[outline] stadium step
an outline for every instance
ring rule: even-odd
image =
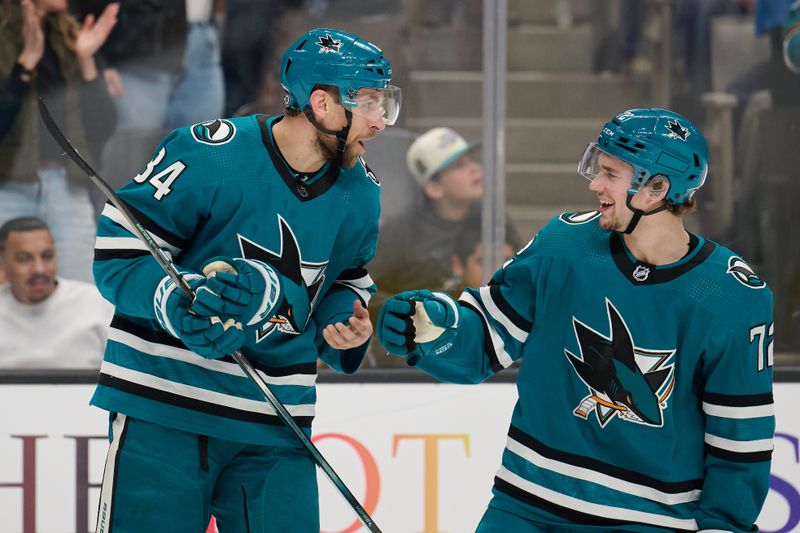
[[[591,3],[598,0],[510,0],[508,6],[509,20],[510,24],[549,24],[553,25],[557,24],[560,10],[558,6],[565,5],[570,6],[571,15],[574,20],[584,20],[589,17],[591,9]]]
[[[589,142],[596,140],[601,124],[607,117],[595,118],[531,118],[527,119],[509,118],[506,124],[506,158],[508,162],[520,163],[555,162],[575,164]],[[480,118],[439,117],[412,117],[405,123],[409,129],[420,132],[439,126],[451,127],[469,140],[481,138],[482,134],[482,122]]]
[[[591,66],[591,55],[585,52],[591,49],[591,29],[585,24],[566,29],[561,29],[551,25],[525,25],[508,28],[508,44],[507,67],[509,71],[580,72],[589,73]],[[409,28],[411,37],[408,44],[409,63],[419,70],[480,71],[482,67],[482,38],[473,29],[455,26],[441,27],[428,27],[421,26]]]
[[[508,115],[518,118],[565,118],[608,117],[624,109],[645,105],[649,101],[646,81],[629,79],[618,76],[601,77],[588,74],[561,74],[527,71],[508,73],[507,81]],[[479,117],[482,109],[482,73],[467,71],[418,71],[411,71],[405,107],[413,110],[414,117]]]

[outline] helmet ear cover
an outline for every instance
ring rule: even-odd
[[[649,180],[649,182],[645,185],[650,187],[648,194],[653,197],[661,195],[664,192],[669,189],[669,181],[667,177],[661,176],[655,176]]]

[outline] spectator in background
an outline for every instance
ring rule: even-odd
[[[650,66],[644,48],[643,32],[648,14],[648,4],[639,0],[621,0],[617,3],[610,0],[597,0],[591,3],[593,53],[592,58],[592,70],[596,73],[620,73],[638,75],[649,73]]]
[[[377,254],[371,270],[380,292],[395,293],[416,286],[423,286],[434,289],[442,288],[451,275],[451,260],[456,236],[467,223],[480,223],[480,203],[483,193],[483,174],[481,165],[473,153],[478,142],[469,143],[451,128],[437,127],[423,134],[412,143],[407,153],[407,166],[421,188],[424,198],[422,204],[387,220],[381,227]],[[518,237],[510,226],[508,232],[510,242],[515,243]]]
[[[109,4],[98,18],[87,16],[82,26],[68,13],[66,0],[23,0],[19,2],[3,0],[0,16],[0,152],[0,223],[17,216],[37,214],[47,221],[53,229],[62,261],[62,274],[71,278],[90,281],[95,229],[94,214],[88,191],[89,181],[75,165],[65,166],[63,152],[42,126],[37,109],[37,96],[46,98],[53,115],[75,147],[86,156],[97,156],[114,126],[115,113],[95,59],[95,53],[105,41],[115,24],[119,6],[115,3]]]
[[[101,51],[110,64],[104,73],[119,113],[118,131],[144,131],[176,128],[219,117],[223,112],[224,91],[217,30],[212,23],[213,0],[121,0],[120,21]],[[80,11],[93,13],[106,4],[106,0],[79,0]]]
[[[680,0],[677,5],[676,12],[676,26],[682,37],[683,53],[688,77],[691,82],[691,91],[695,98],[704,93],[712,90],[711,77],[711,21],[714,16],[726,14],[744,14],[751,13],[755,10],[757,0]]]
[[[481,240],[481,229],[479,223],[471,223],[464,226],[455,238],[451,260],[451,277],[442,288],[451,295],[457,298],[466,287],[472,287],[481,286],[484,281],[482,266],[483,254],[485,247]],[[503,255],[506,260],[513,256],[515,250],[511,243],[506,242],[503,247]],[[494,267],[499,268],[499,264]]]
[[[274,59],[275,23],[282,15],[285,9],[301,2],[297,0],[225,0],[225,28],[222,41],[222,67],[224,75],[225,93],[224,116],[247,114],[242,108],[248,104],[255,107],[254,111],[261,112],[266,104],[265,89],[267,85],[266,75]]]
[[[800,105],[800,79],[785,60],[785,51],[784,36],[790,35],[790,10],[794,7],[795,19],[800,3],[789,0],[760,0],[756,6],[755,31],[757,35],[768,34],[770,41],[770,58],[766,61],[753,66],[736,77],[725,90],[736,96],[741,110],[746,106],[751,96],[757,91],[769,90],[773,107],[783,107]]]
[[[43,220],[33,217],[23,217],[10,220],[0,227],[0,266],[9,283],[0,289],[0,368],[99,368],[108,335],[108,326],[113,314],[113,306],[102,297],[93,284],[57,277],[57,255],[52,234]]]
[[[474,153],[479,141],[468,142],[451,128],[436,127],[419,136],[408,149],[406,160],[409,169],[423,192],[423,202],[385,221],[380,228],[377,253],[370,270],[378,289],[370,304],[370,312],[374,321],[385,299],[393,294],[417,287],[425,287],[432,290],[454,290],[453,269],[453,258],[459,234],[469,235],[472,227],[475,243],[480,242],[480,203],[483,193],[483,174],[481,165]],[[375,339],[369,353],[370,362],[384,366],[401,366],[402,361],[382,356],[384,352]],[[518,245],[518,235],[510,223],[506,229],[507,240],[515,250]]]

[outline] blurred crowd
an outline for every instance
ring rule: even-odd
[[[364,2],[337,0],[0,0],[0,305],[0,368],[58,367],[95,368],[101,359],[112,308],[93,288],[91,267],[97,216],[105,200],[75,165],[69,165],[38,119],[37,98],[42,97],[74,146],[116,187],[143,169],[159,139],[168,131],[218,117],[283,112],[282,91],[275,80],[276,61],[289,39],[313,22],[332,26],[355,17],[381,36],[364,36],[390,48],[400,86],[415,66],[401,47],[410,26],[445,31],[456,26],[480,33],[481,1],[387,0]],[[673,106],[703,124],[703,95],[718,90],[735,96],[734,137],[743,154],[756,138],[786,141],[783,128],[796,128],[800,101],[800,2],[789,0],[672,0],[672,65],[659,67],[655,62],[657,3],[637,0],[596,0],[588,13],[576,11],[570,0],[555,0],[554,20],[559,29],[590,25],[593,47],[591,70],[598,76],[648,77],[657,68],[673,69]],[[449,127],[417,128],[403,140],[399,134],[367,151],[367,160],[385,183],[379,249],[370,271],[380,290],[369,309],[374,317],[387,295],[423,286],[457,295],[464,286],[481,285],[480,207],[485,177],[480,163],[480,143]],[[787,177],[764,176],[772,169],[760,150],[748,160],[737,159],[738,219],[749,224],[735,225],[717,238],[741,241],[747,226],[770,230],[754,211],[791,207],[791,198],[779,202],[763,192],[784,188]],[[721,87],[715,79],[714,27],[722,16],[747,24],[748,43],[766,39],[768,52],[753,64],[740,65]],[[782,327],[800,318],[800,257],[790,250],[788,267],[773,273],[777,316],[784,316]],[[763,232],[736,244],[750,253],[754,262],[770,265]],[[508,223],[505,256],[509,256],[537,231]],[[373,366],[391,365],[376,346],[367,360]],[[767,113],[777,110],[794,120],[766,121]],[[787,347],[800,352],[800,339],[787,337]],[[403,161],[383,169],[375,161],[391,160]],[[517,24],[512,1],[508,25]],[[405,193],[392,199],[400,181]]]

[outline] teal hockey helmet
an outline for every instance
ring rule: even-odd
[[[315,86],[321,84],[338,87],[340,103],[355,114],[379,114],[387,125],[393,125],[399,113],[401,98],[401,89],[389,84],[392,72],[390,63],[378,47],[352,34],[336,29],[318,28],[305,33],[291,45],[282,56],[280,71],[280,81],[285,91],[284,103],[287,108],[303,111],[310,105],[310,96]]]
[[[605,124],[596,143],[590,143],[579,164],[578,172],[591,180],[599,171],[597,159],[601,151],[627,162],[634,168],[629,196],[634,194],[652,178],[663,176],[669,179],[669,189],[665,198],[667,204],[683,204],[704,184],[708,169],[708,148],[704,137],[700,130],[684,117],[670,110],[655,109],[631,109],[616,116]]]

